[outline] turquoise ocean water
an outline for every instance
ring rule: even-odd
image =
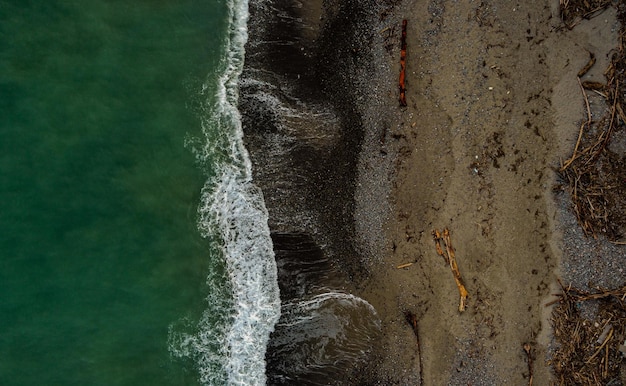
[[[60,1],[0,0],[0,385],[128,385],[263,384],[266,341],[279,313],[276,272],[262,196],[251,182],[250,164],[241,140],[241,127],[237,109],[236,81],[241,69],[246,32],[247,4],[245,0],[121,1],[108,0]]]

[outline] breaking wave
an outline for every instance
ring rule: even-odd
[[[200,163],[207,166],[209,177],[202,190],[198,226],[204,237],[215,240],[226,272],[220,277],[219,269],[212,269],[207,280],[209,287],[208,307],[196,328],[185,328],[185,322],[170,329],[170,349],[174,356],[192,358],[199,370],[201,383],[207,385],[264,385],[266,381],[265,368],[265,355],[270,335],[280,315],[280,300],[277,279],[277,271],[268,223],[268,215],[261,191],[252,182],[251,162],[244,146],[241,118],[238,108],[238,90],[237,83],[243,67],[247,37],[248,0],[230,0],[228,4],[229,16],[229,29],[225,44],[225,55],[221,66],[222,70],[217,85],[206,84],[203,91],[217,89],[216,95],[210,95],[203,117],[204,138],[200,147],[196,146],[194,150]]]

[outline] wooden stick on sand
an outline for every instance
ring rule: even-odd
[[[459,312],[463,312],[466,308],[468,293],[464,285],[458,266],[455,256],[455,252],[451,242],[450,233],[448,229],[444,227],[443,234],[436,229],[432,232],[435,242],[438,254],[444,258],[446,262],[450,267],[460,294]],[[443,240],[446,249],[444,254],[441,248],[441,240]]]
[[[400,70],[399,87],[400,95],[399,100],[400,106],[407,106],[406,99],[405,71],[406,69],[406,36],[407,20],[403,20],[402,24],[401,47],[400,64],[401,68]]]

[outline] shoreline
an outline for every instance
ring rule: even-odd
[[[367,267],[360,258],[355,239],[355,195],[358,157],[364,131],[363,117],[356,102],[354,73],[360,63],[367,63],[368,52],[355,48],[365,46],[371,33],[368,21],[378,17],[372,4],[363,7],[360,1],[313,1],[305,4],[288,0],[279,0],[271,3],[251,2],[250,33],[243,76],[240,80],[240,108],[244,130],[244,139],[252,159],[255,184],[263,190],[277,261],[283,313],[271,337],[266,357],[269,384],[349,384],[349,377],[367,366],[367,354],[381,332],[378,317],[368,303],[359,298],[357,287],[367,275]],[[338,67],[354,71],[337,71]]]
[[[313,1],[305,5],[285,0],[273,3],[281,12],[253,8],[252,17],[258,17],[241,85],[246,144],[253,159],[255,180],[265,193],[281,277],[282,303],[295,304],[325,290],[356,295],[375,307],[376,315],[355,308],[343,316],[350,326],[364,319],[379,320],[379,333],[373,323],[354,342],[367,357],[340,350],[345,341],[332,346],[346,355],[338,366],[324,364],[310,384],[528,384],[530,373],[536,384],[551,384],[554,375],[546,362],[555,347],[550,322],[552,308],[546,306],[558,291],[557,277],[577,285],[626,283],[626,270],[619,271],[623,246],[607,247],[607,241],[585,239],[575,221],[568,198],[552,192],[558,181],[554,169],[569,156],[585,113],[576,76],[593,51],[599,59],[585,79],[601,81],[617,28],[616,12],[609,10],[569,31],[562,29],[558,1],[505,4],[489,1],[449,4],[442,1]],[[466,312],[458,313],[458,291],[449,268],[437,254],[431,231],[449,227],[460,271],[470,295]],[[276,348],[267,352],[274,383],[287,384],[308,370],[289,370],[289,353]],[[400,25],[407,19],[407,108],[398,107]],[[274,341],[302,339],[279,328]],[[298,343],[311,348],[324,339],[320,336]],[[611,255],[603,266],[596,263],[599,254]],[[406,320],[407,312],[414,316],[413,329]]]

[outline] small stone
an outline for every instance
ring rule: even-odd
[[[625,340],[623,345],[621,345],[619,346],[619,350],[622,354],[623,357],[626,357],[626,340]]]

